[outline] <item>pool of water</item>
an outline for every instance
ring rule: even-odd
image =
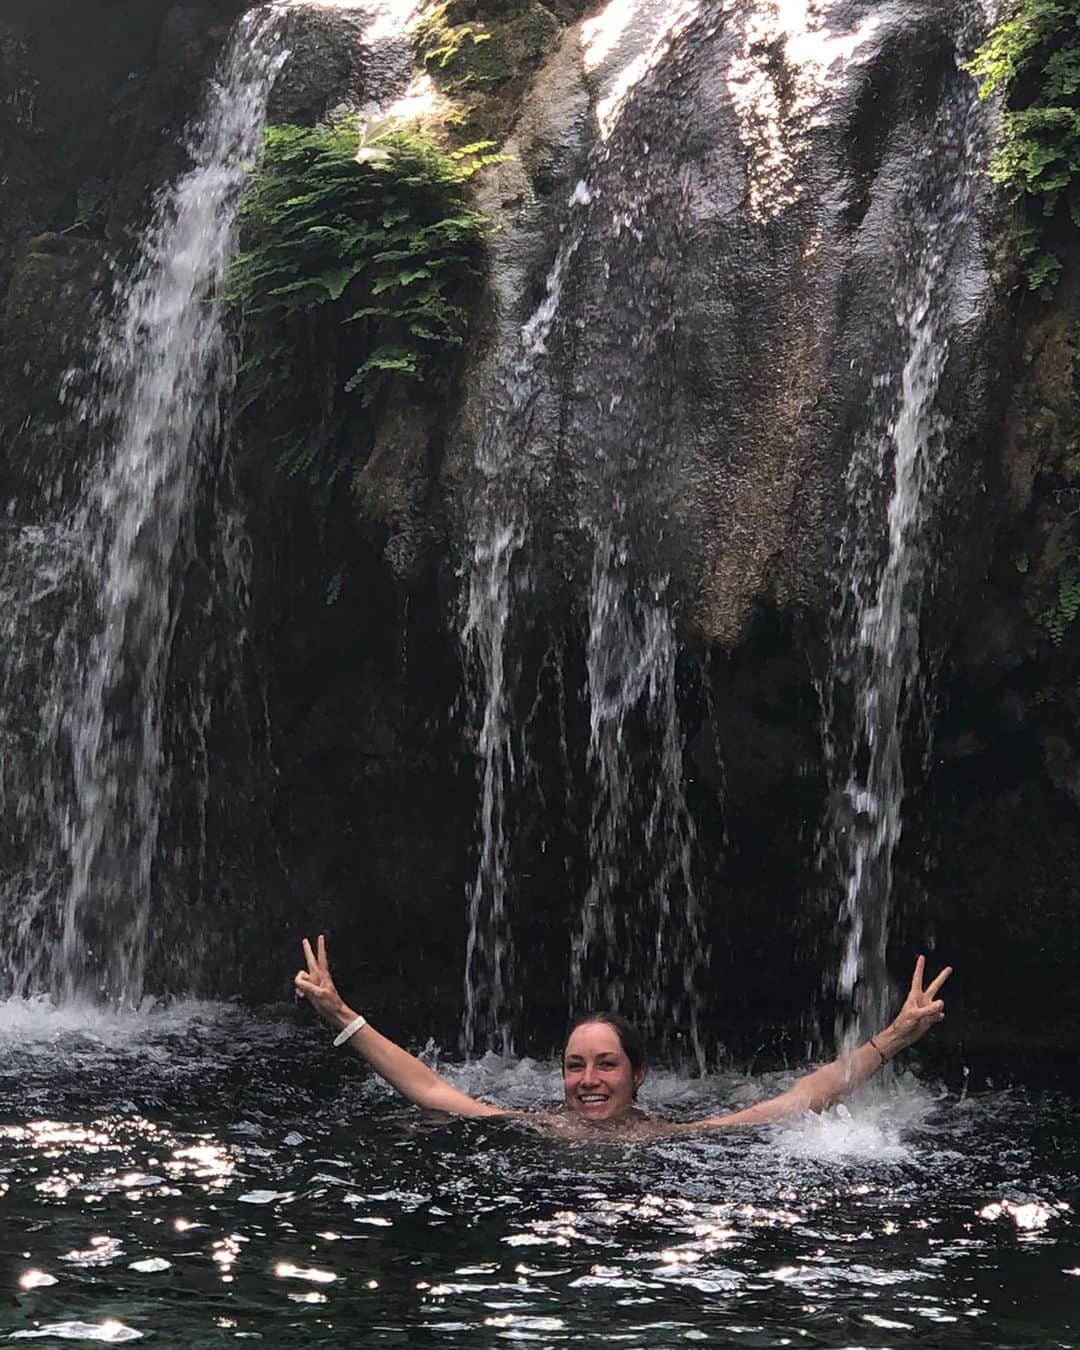
[[[356,1061],[330,1049],[324,1033],[280,1015],[193,1004],[127,1019],[11,1003],[0,1007],[0,1339],[40,1344],[152,1342],[195,1349],[257,1339],[270,1346],[572,1344],[629,1346],[1080,1347],[1080,1112],[1069,1098],[1008,1089],[957,1097],[906,1076],[832,1114],[766,1130],[630,1144],[555,1141],[514,1122],[433,1120],[400,1103]],[[747,1102],[787,1080],[716,1076],[701,1081],[659,1071],[647,1084],[644,1104],[657,1115],[685,1117]],[[519,1106],[551,1104],[560,1092],[554,1065],[491,1060],[442,1068],[469,1090]]]

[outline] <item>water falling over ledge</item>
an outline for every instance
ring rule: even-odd
[[[794,912],[806,890],[798,831],[820,808],[816,799],[799,820],[780,778],[818,773],[811,723],[768,739],[775,687],[753,690],[752,655],[744,649],[742,689],[715,703],[730,725],[746,714],[746,736],[732,735],[734,848],[728,848],[720,783],[728,750],[724,731],[701,726],[700,673],[692,667],[712,640],[719,655],[744,610],[732,602],[733,625],[705,628],[707,603],[695,610],[698,578],[717,591],[741,572],[749,579],[738,593],[786,620],[806,594],[790,584],[794,531],[778,542],[765,518],[770,509],[793,518],[803,503],[769,493],[767,455],[775,447],[787,483],[812,500],[815,488],[802,433],[824,423],[835,407],[824,366],[834,353],[839,370],[859,341],[837,331],[829,305],[866,279],[866,270],[841,276],[840,254],[866,248],[841,172],[864,146],[847,144],[849,95],[859,82],[878,89],[878,76],[849,70],[846,55],[863,31],[836,29],[846,70],[835,73],[847,103],[826,126],[796,108],[799,136],[786,136],[785,74],[756,49],[758,27],[740,22],[710,38],[698,24],[659,78],[645,71],[621,110],[615,104],[590,169],[587,147],[551,193],[528,275],[516,292],[512,320],[518,335],[558,292],[529,412],[540,431],[518,459],[513,434],[493,450],[509,456],[517,496],[504,515],[473,513],[459,558],[468,590],[476,563],[477,607],[467,594],[440,668],[430,672],[432,719],[412,719],[418,741],[432,724],[445,729],[421,794],[412,792],[411,766],[395,758],[405,794],[424,804],[410,816],[398,808],[376,771],[288,782],[308,795],[282,835],[289,862],[326,847],[315,866],[318,913],[358,931],[376,919],[384,949],[406,948],[415,916],[438,915],[417,958],[460,991],[460,948],[468,941],[466,994],[477,1044],[528,1044],[574,1006],[643,997],[643,1019],[688,1024],[687,996],[697,982],[709,1035],[726,1036],[731,1008],[766,1009],[772,1028],[801,997],[788,992],[783,962],[812,925]],[[211,701],[198,692],[191,702],[191,734],[180,747],[165,716],[160,752],[167,813],[183,811],[185,836],[176,847],[175,815],[158,819],[158,863],[150,869],[155,896],[172,887],[157,910],[195,918],[211,937],[285,927],[295,899],[287,884],[267,898],[278,908],[260,913],[261,874],[230,854],[231,885],[218,889],[212,832],[244,790],[222,770],[214,785],[234,795],[215,803],[201,761],[222,749],[221,727],[201,720]],[[78,538],[36,524],[19,534],[19,554],[39,574],[35,608],[62,610],[83,581]],[[394,757],[400,745],[384,735],[389,720],[369,692],[387,679],[375,660],[339,699],[321,699],[329,753],[337,755],[339,727],[365,748],[377,733]],[[477,749],[483,821],[476,840],[462,822],[474,800],[463,788],[454,720],[436,701],[458,690],[452,638],[458,636],[475,680],[468,749]],[[682,939],[698,961],[711,943],[722,961],[765,949],[769,978],[687,975],[675,945]],[[732,91],[765,90],[787,150],[777,179],[770,178],[769,144],[752,141],[745,102],[734,99]],[[52,873],[46,866],[43,896],[7,913],[28,920],[15,945],[26,952],[59,910],[48,890]],[[199,871],[207,885],[193,910],[171,901],[186,898],[175,856],[205,833]],[[425,511],[435,526],[454,467],[440,482],[442,442],[428,444]],[[432,529],[432,572],[441,571],[422,622],[444,642],[438,606],[446,601],[446,574]],[[142,981],[157,990],[160,970],[169,962],[167,987],[183,987],[184,974],[171,979],[182,942],[160,945]],[[671,490],[672,478],[685,498],[713,514],[704,548]],[[580,218],[586,237],[557,286],[544,283]],[[891,60],[896,7],[879,7],[881,39],[882,66]],[[128,695],[123,681],[115,681],[104,722],[107,737]],[[867,305],[894,328],[889,291],[871,287]],[[90,872],[108,876],[114,859],[89,841]],[[620,516],[615,498],[623,472],[632,480],[630,515]],[[122,730],[127,744],[159,733],[136,718]],[[349,883],[368,868],[373,899],[353,897]],[[372,730],[358,741],[351,718],[362,700]],[[301,645],[296,632],[272,652],[288,662]],[[61,773],[47,788],[59,808],[69,788]],[[734,470],[726,480],[700,471],[705,458]],[[184,620],[166,641],[176,653],[192,628]],[[828,297],[802,304],[812,274]],[[461,1012],[453,996],[439,988],[448,1022]],[[23,792],[26,809],[42,815],[50,802]],[[567,415],[554,434],[545,421],[557,403]],[[348,857],[345,883],[322,862]],[[194,774],[176,759],[177,747],[196,752]],[[524,484],[535,463],[543,505]],[[456,801],[443,815],[442,783],[451,783]],[[875,370],[900,372],[904,356],[875,364]],[[3,765],[7,783],[22,772],[15,756]],[[742,20],[777,7],[739,5]],[[800,738],[811,746],[800,764],[790,748]],[[332,837],[362,823],[338,852]],[[270,980],[279,957],[268,948],[263,962]],[[344,667],[324,662],[328,689]],[[711,766],[702,767],[705,742],[718,747]],[[782,636],[798,661],[800,634]],[[917,141],[904,121],[895,141]],[[279,803],[285,813],[289,788],[283,773]],[[307,635],[318,622],[306,614],[298,626]],[[785,836],[770,853],[769,828]],[[555,1009],[535,1010],[547,990]],[[851,6],[819,8],[844,18]],[[821,363],[804,379],[802,360]],[[323,836],[308,825],[321,811]],[[438,835],[438,868],[428,862]],[[717,19],[721,6],[696,6]],[[497,206],[516,211],[508,192]],[[727,571],[711,568],[721,550]],[[740,774],[737,756],[755,765]],[[251,459],[265,447],[251,439]],[[154,953],[155,922],[146,931]],[[175,691],[175,662],[166,673]]]
[[[599,1006],[630,1007],[658,1031],[674,1010],[700,1066],[696,981],[703,957],[693,859],[695,839],[683,782],[684,739],[674,695],[676,602],[653,547],[663,533],[666,429],[665,403],[648,380],[672,329],[667,220],[660,245],[649,227],[651,176],[621,174],[627,156],[642,155],[640,112],[625,146],[619,142],[620,119],[639,92],[662,88],[666,61],[677,67],[683,39],[693,45],[698,2],[667,5],[616,5],[583,28],[584,62],[591,75],[595,140],[584,149],[557,205],[557,244],[545,271],[542,296],[516,329],[509,325],[480,410],[465,512],[463,647],[479,766],[480,796],[476,874],[469,891],[463,1040],[467,1051],[512,1044],[515,868],[511,820],[537,779],[520,719],[551,693],[517,688],[518,657],[550,558],[552,529],[569,540],[574,557],[562,576],[572,612],[557,619],[543,672],[556,671],[558,701],[588,704],[589,728],[584,744],[564,744],[568,802],[584,783],[585,872],[580,892],[551,899],[569,910],[565,984],[571,1015]],[[611,280],[611,314],[600,319],[582,308],[581,295],[600,274]],[[655,305],[641,295],[641,277],[651,264],[660,273]],[[575,688],[579,648],[585,684]],[[595,376],[600,393],[582,387],[586,376]],[[601,423],[594,422],[593,404],[605,408]],[[552,506],[566,514],[553,525]]]
[[[973,48],[983,15],[973,9],[961,22],[956,59],[926,141],[912,161],[888,240],[895,342],[892,368],[878,371],[870,381],[868,422],[853,444],[846,476],[848,510],[836,571],[838,596],[831,619],[829,672],[822,690],[825,758],[831,787],[826,866],[836,866],[842,894],[839,909],[843,946],[837,981],[840,1008],[836,1031],[838,1042],[855,1043],[885,1026],[893,1011],[893,996],[886,967],[896,852],[902,835],[908,732],[921,726],[917,710],[932,705],[933,654],[923,650],[922,611],[936,580],[941,486],[947,474],[951,427],[941,388],[953,341],[965,318],[964,282],[977,250],[978,171],[984,151],[985,121],[972,79],[960,68],[964,54]],[[924,757],[931,722],[921,718]]]
[[[222,474],[222,433],[234,372],[234,358],[223,327],[220,298],[233,246],[233,214],[260,144],[269,93],[287,54],[282,41],[281,6],[253,9],[239,20],[210,88],[204,111],[186,137],[191,168],[158,196],[134,265],[119,286],[102,327],[76,414],[88,424],[96,454],[58,529],[70,561],[58,632],[36,630],[35,643],[47,642],[52,658],[33,713],[40,726],[34,758],[6,777],[5,785],[34,853],[4,910],[10,978],[17,996],[48,990],[59,999],[102,998],[115,1005],[137,1005],[142,998],[152,883],[163,797],[169,786],[164,699],[166,674],[178,617],[177,589],[196,552],[196,508],[203,501],[216,517],[212,543],[223,582],[207,605],[242,602],[245,580],[241,530],[213,484]],[[30,641],[5,674],[8,681],[35,681]],[[31,632],[42,614],[37,593],[19,599]],[[44,800],[35,800],[35,778],[45,773]],[[205,725],[209,705],[192,714]]]

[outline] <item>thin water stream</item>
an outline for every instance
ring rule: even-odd
[[[275,1346],[380,1344],[687,1346],[982,1347],[1080,1347],[1080,1114],[1068,1097],[1000,1089],[958,1098],[908,1076],[829,1115],[766,1131],[629,1145],[555,1142],[517,1124],[427,1119],[329,1046],[325,1034],[289,1016],[194,1004],[133,1018],[0,1004],[0,1337],[59,1345],[135,1341],[206,1348],[253,1340]],[[683,1118],[752,1100],[784,1080],[727,1073],[699,1080],[654,1070],[643,1103],[654,1114]],[[556,1066],[488,1057],[467,1066],[439,1066],[468,1090],[520,1107],[546,1105],[559,1097]]]
[[[892,367],[868,372],[868,422],[852,447],[846,481],[847,517],[836,566],[837,599],[831,623],[831,664],[823,692],[825,754],[832,787],[827,866],[838,871],[843,948],[837,982],[841,1006],[837,1039],[857,1040],[885,1024],[892,999],[886,968],[896,852],[902,835],[906,753],[926,752],[931,719],[924,717],[919,745],[908,745],[908,731],[920,732],[918,711],[932,703],[933,652],[924,650],[923,612],[936,580],[941,486],[947,474],[951,427],[941,388],[952,344],[968,316],[966,290],[979,270],[977,222],[983,188],[977,172],[985,147],[985,121],[972,78],[958,68],[952,73],[921,157],[922,173],[905,184],[884,256],[890,270],[895,340]],[[982,21],[982,7],[973,4],[958,42],[957,62],[975,46]]]
[[[467,523],[469,533],[461,637],[479,764],[480,797],[476,872],[469,890],[463,1040],[467,1051],[498,1045],[505,1053],[513,1046],[509,986],[516,957],[509,915],[510,845],[507,823],[508,802],[519,772],[514,753],[514,686],[509,648],[515,594],[529,591],[528,557],[521,553],[529,533],[530,445],[532,410],[547,373],[548,342],[559,310],[566,273],[581,243],[584,229],[583,210],[591,199],[586,185],[580,182],[567,205],[571,215],[546,279],[544,297],[510,340],[509,352],[499,372],[476,445],[475,470]]]

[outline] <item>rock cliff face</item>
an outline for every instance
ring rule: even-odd
[[[818,695],[828,676],[834,610],[853,581],[843,552],[877,553],[850,519],[861,510],[886,533],[881,491],[893,465],[889,446],[868,496],[855,498],[852,464],[861,444],[890,440],[917,409],[922,371],[903,344],[944,291],[952,291],[933,339],[944,354],[930,418],[949,430],[945,475],[926,511],[941,580],[924,613],[931,665],[949,648],[967,596],[985,569],[1003,507],[986,508],[986,488],[996,480],[1007,315],[986,267],[994,221],[976,202],[957,206],[978,171],[982,125],[957,60],[971,41],[964,7],[836,5],[800,33],[780,32],[758,7],[687,6],[681,22],[641,4],[638,24],[606,31],[588,22],[566,38],[523,106],[506,163],[489,183],[486,201],[504,225],[492,248],[501,326],[466,379],[464,417],[450,439],[444,471],[471,569],[509,538],[514,552],[504,618],[489,625],[488,636],[516,654],[529,643],[528,605],[544,617],[530,640],[561,650],[564,670],[593,661],[612,587],[599,543],[610,521],[630,541],[628,566],[677,598],[687,664],[710,651],[705,677],[684,676],[681,710],[693,736],[695,801],[714,970],[750,951],[773,975],[763,983],[740,970],[726,986],[727,999],[767,1019],[793,1019],[814,997],[818,965],[834,966],[829,907],[815,863],[828,796]],[[474,532],[478,483],[468,475],[479,445],[487,483],[505,474],[502,504],[484,538]],[[905,266],[918,256],[937,279],[928,299],[907,310]],[[902,912],[922,904],[923,860],[901,854]],[[536,697],[527,667],[499,677],[520,682],[518,721]],[[521,413],[490,394],[517,381],[526,392]],[[590,871],[579,840],[571,889],[584,889]],[[949,152],[959,167],[951,185],[937,174]],[[908,783],[923,779],[914,744]],[[506,454],[485,440],[494,421]]]
[[[0,36],[0,116],[5,148],[2,225],[6,267],[10,269],[12,245],[49,229],[103,234],[111,217],[114,234],[122,231],[137,212],[138,197],[154,187],[175,163],[175,129],[191,109],[193,95],[214,61],[239,4],[149,4],[129,7],[94,2],[71,9],[60,3],[13,0],[5,9]]]
[[[587,663],[587,584],[599,521],[617,495],[643,574],[668,577],[682,648],[676,675],[714,978],[708,1027],[733,1045],[761,1043],[761,1027],[802,1027],[831,955],[832,916],[817,899],[816,841],[826,811],[819,690],[846,510],[850,444],[864,426],[868,387],[896,368],[889,251],[900,241],[914,147],[931,139],[942,100],[956,82],[962,6],[834,4],[827,31],[810,23],[800,46],[749,5],[687,7],[666,39],[658,7],[454,3],[429,37],[427,69],[457,105],[460,136],[494,133],[509,155],[478,188],[481,204],[494,216],[488,298],[456,381],[436,405],[390,400],[356,481],[318,489],[281,475],[255,420],[245,426],[234,460],[253,545],[251,720],[265,729],[217,747],[210,837],[218,905],[228,917],[204,965],[203,987],[261,997],[284,988],[281,972],[298,929],[333,929],[341,965],[367,982],[363,999],[397,1006],[417,1000],[416,1027],[451,1040],[456,1015],[474,853],[476,765],[463,730],[458,595],[468,566],[476,454],[509,350],[552,292],[551,269],[583,220],[560,280],[513,491],[527,501],[532,611],[523,647],[514,654],[525,721],[552,667],[553,651],[580,691]],[[951,1021],[957,1044],[1080,1044],[1080,1003],[1071,977],[1080,904],[1080,262],[1051,304],[1014,306],[980,264],[1002,222],[986,212],[955,262],[967,314],[951,334],[940,415],[949,422],[950,466],[944,482],[937,589],[926,611],[927,645],[941,671],[934,746],[926,772],[917,765],[898,860],[895,942],[898,951],[936,934],[939,949],[972,973]],[[41,501],[78,462],[84,444],[62,400],[111,258],[121,266],[150,194],[178,168],[177,132],[242,5],[57,6],[13,0],[0,23],[0,484],[7,499]],[[340,105],[382,101],[412,74],[400,51],[373,53],[348,14],[298,9],[289,32],[294,53],[272,103],[272,117],[307,124]],[[582,760],[553,789],[521,806],[520,934],[552,961],[566,940],[564,891],[582,889],[587,869],[589,771]],[[550,788],[568,738],[588,742],[588,714],[578,692],[559,713],[535,713],[549,733],[535,782]],[[566,992],[540,967],[521,975],[524,1001],[536,1009],[535,1039],[557,1035]],[[199,639],[199,577],[187,577],[175,679]],[[463,33],[484,22],[493,32],[479,66]],[[172,961],[164,949],[154,957],[155,983],[169,987]],[[1036,978],[1048,1002],[1033,1013],[1027,991]]]
[[[530,452],[542,502],[532,524],[554,546],[553,573],[581,570],[581,557],[558,557],[588,506],[588,474],[574,456],[629,460],[628,440],[649,443],[646,494],[664,504],[655,514],[695,632],[731,650],[762,606],[821,615],[827,607],[833,540],[846,512],[844,480],[853,440],[863,432],[870,387],[897,362],[890,251],[909,217],[912,147],[926,142],[955,73],[960,8],[910,5],[881,16],[864,5],[838,5],[793,37],[749,4],[722,19],[714,6],[686,7],[690,17],[665,47],[662,9],[642,3],[637,26],[597,17],[568,35],[523,105],[509,148],[513,158],[488,189],[487,203],[502,222],[494,278],[508,323],[521,322],[541,287],[575,182],[584,177],[596,201],[583,243],[573,256],[555,337],[567,367],[549,378],[556,389],[532,419]],[[999,316],[975,243],[952,264],[966,275],[968,315],[952,336],[945,398],[958,462],[982,465],[988,423],[998,415],[987,364]],[[656,409],[653,426],[634,425],[627,385]],[[652,60],[655,68],[620,87],[626,72]],[[466,429],[459,459],[468,463],[474,434]],[[482,403],[485,378],[468,381]]]
[[[1080,401],[1080,256],[1075,255],[1053,301],[1026,301],[1018,310],[1011,348],[1000,360],[1008,377],[1009,399],[987,484],[985,531],[971,530],[972,551],[987,561],[949,640],[946,681],[933,768],[914,826],[931,841],[925,885],[939,914],[942,939],[960,947],[977,933],[986,985],[995,993],[977,998],[984,1020],[969,1037],[1024,1047],[1047,1044],[1073,1053],[1080,1030],[1080,1011],[1067,973],[1078,957],[1076,917],[1080,903],[1078,790],[1077,681],[1080,674],[1080,635],[1075,624],[1080,533],[1076,518]],[[1023,1011],[1023,990],[1041,989],[1039,1016],[1031,1021]]]

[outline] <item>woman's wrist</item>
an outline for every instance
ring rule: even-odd
[[[357,1015],[356,1011],[349,1006],[340,998],[332,1020],[337,1029],[344,1029],[344,1027],[356,1019]]]
[[[324,1020],[335,1030],[340,1030],[356,1017],[355,1011],[348,1006],[337,994],[332,1000],[327,1000],[321,1006],[317,1004],[316,1009]]]
[[[893,1024],[890,1025],[870,1038],[870,1043],[886,1062],[891,1060],[906,1047],[906,1043]]]

